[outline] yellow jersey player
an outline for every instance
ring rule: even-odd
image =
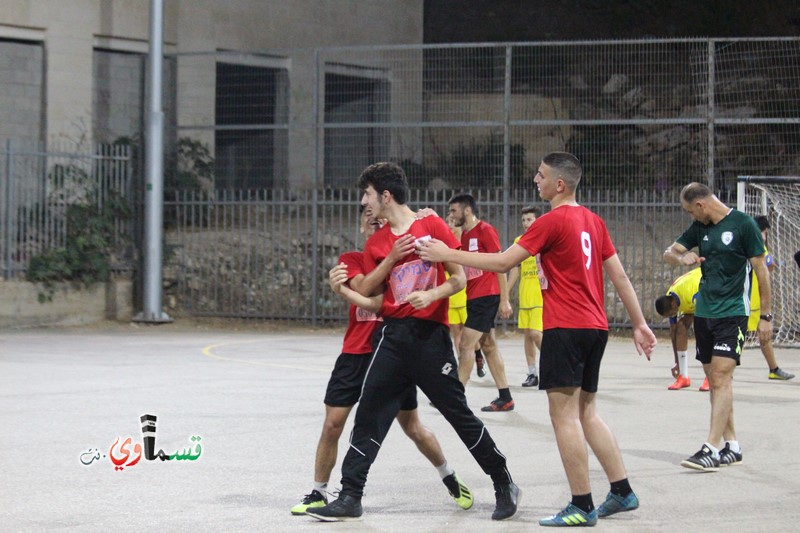
[[[509,272],[508,286],[510,290],[519,279],[519,295],[518,328],[524,333],[524,349],[527,366],[527,377],[521,386],[525,387],[536,387],[539,383],[536,368],[536,351],[541,348],[542,332],[543,328],[542,319],[542,294],[536,257],[530,256]],[[539,207],[527,206],[521,210],[521,219],[523,228],[526,232],[541,213]],[[520,235],[514,240],[515,245],[520,239]]]
[[[695,301],[699,287],[702,273],[700,268],[695,268],[677,278],[668,289],[666,295],[659,297],[655,302],[656,311],[661,315],[669,318],[671,339],[675,363],[672,369],[672,374],[677,380],[667,388],[671,390],[677,390],[691,386],[691,382],[688,372],[688,331],[692,326],[695,310]],[[708,391],[708,381],[706,378],[700,388],[701,391]]]
[[[795,375],[785,371],[778,366],[771,338],[768,341],[760,343],[760,348],[769,368],[769,379],[774,380],[791,380]],[[761,304],[757,278],[753,275],[752,282],[751,297],[750,304],[751,312],[748,323],[748,332],[756,332],[761,315]],[[761,215],[754,218],[761,232],[765,245],[766,263],[768,271],[772,273],[777,266],[766,245],[767,243],[768,232],[771,226],[768,217]]]

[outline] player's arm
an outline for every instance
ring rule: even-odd
[[[749,259],[757,278],[761,303],[761,315],[772,314],[771,303],[771,289],[770,278],[765,259],[765,255],[763,254]],[[771,340],[773,327],[772,322],[761,319],[758,324],[758,332],[759,340],[765,343]]]
[[[329,281],[332,291],[344,298],[350,303],[378,315],[383,301],[383,294],[368,297],[360,294],[347,286],[348,274],[348,269],[346,264],[342,263],[333,267],[329,272]]]
[[[616,253],[603,262],[604,269],[609,276],[617,292],[631,319],[634,329],[634,340],[637,351],[640,355],[644,353],[649,361],[657,342],[656,337],[647,325],[634,289]]]
[[[513,312],[509,296],[509,285],[507,281],[507,277],[505,273],[497,273],[500,295],[500,300],[498,312],[501,319],[507,319],[511,316]]]
[[[356,276],[350,282],[350,287],[362,295],[369,296],[382,292],[382,287],[391,270],[400,259],[414,250],[414,235],[406,234],[396,241],[386,258],[377,265],[377,267],[364,276]]]
[[[767,268],[770,274],[776,269],[778,265],[776,261],[774,259],[771,254],[767,253],[765,256],[765,260]]]
[[[508,272],[508,276],[507,283],[509,291],[511,290],[520,278],[520,267],[521,266],[517,265]]]
[[[441,285],[425,291],[415,291],[408,295],[406,301],[416,309],[422,309],[427,307],[436,300],[448,298],[461,290],[466,286],[466,277],[463,270],[463,267],[455,263],[445,262],[444,266],[450,277]]]
[[[450,248],[443,242],[436,239],[431,239],[424,242],[419,243],[417,247],[417,254],[424,260],[436,262],[451,262],[483,270],[504,273],[520,263],[531,255],[518,244],[514,244],[505,251],[498,253],[479,253],[462,251]]]
[[[700,257],[694,252],[688,250],[685,246],[675,241],[670,247],[666,249],[663,255],[665,261],[672,266],[687,266],[701,263],[704,259]]]
[[[677,347],[678,325],[678,321],[672,322],[674,321],[670,320],[670,336],[674,358],[674,361],[677,366],[678,362],[678,351]]]

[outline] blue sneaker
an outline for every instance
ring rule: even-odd
[[[598,517],[597,509],[592,510],[591,512],[587,513],[571,503],[560,512],[550,517],[539,520],[539,525],[544,526],[567,527],[587,527],[596,525]]]
[[[612,493],[608,494],[606,499],[597,509],[597,514],[600,519],[621,512],[633,511],[639,507],[639,500],[633,491],[628,496],[624,497],[619,496]]]

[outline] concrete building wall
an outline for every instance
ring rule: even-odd
[[[310,184],[307,161],[312,158],[313,116],[314,47],[380,44],[420,44],[423,37],[423,0],[166,0],[165,5],[165,52],[205,52],[223,50],[284,50],[290,85],[288,122],[308,128],[295,129],[289,140],[288,174],[294,185]],[[21,40],[41,44],[44,78],[38,99],[45,108],[39,125],[41,138],[92,138],[94,121],[94,50],[98,48],[146,54],[149,31],[149,0],[0,0],[0,40]],[[214,59],[178,65],[178,124],[214,124]],[[36,108],[36,83],[24,90],[24,107]],[[20,108],[2,96],[0,108]],[[35,71],[36,57],[27,69]],[[5,54],[6,46],[0,46],[0,54]],[[184,105],[185,98],[189,98],[192,105]]]

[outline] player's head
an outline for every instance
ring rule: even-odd
[[[534,179],[541,197],[546,200],[551,200],[560,194],[573,195],[578,186],[582,175],[581,163],[575,155],[565,152],[552,152],[543,158]]]
[[[767,216],[763,215],[755,216],[754,219],[760,230],[762,234],[770,229],[771,225]]]
[[[697,221],[703,224],[708,224],[712,222],[711,214],[715,196],[711,190],[707,185],[696,182],[692,182],[683,188],[680,195],[682,208],[686,211]]]
[[[540,216],[541,212],[539,208],[534,206],[524,206],[521,211],[521,220],[524,230],[527,231],[528,229],[539,216]]]
[[[359,210],[361,210],[359,231],[364,235],[365,239],[369,239],[381,226],[380,221],[371,214],[371,212],[362,205]]]
[[[674,295],[669,294],[658,297],[655,301],[655,307],[658,314],[664,317],[673,317],[677,315],[679,304],[677,299]]]
[[[461,229],[458,225],[457,227],[455,219],[449,212],[445,219],[448,226],[451,230],[456,236],[460,236],[461,232]]]
[[[384,206],[393,200],[396,204],[404,205],[409,195],[408,180],[402,168],[397,164],[390,162],[379,162],[365,168],[358,180],[358,188],[364,192],[361,204],[372,210],[372,216],[380,216]]]
[[[476,202],[473,196],[469,194],[462,193],[453,196],[448,202],[448,216],[452,217],[456,226],[463,227],[467,220],[473,216],[477,216]]]

